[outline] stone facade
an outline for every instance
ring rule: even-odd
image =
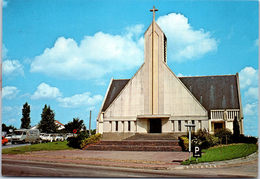
[[[218,109],[214,109],[215,101],[213,100],[215,93],[210,89],[215,87],[211,85],[209,90],[210,94],[208,98],[214,102],[210,103],[210,110],[202,101],[202,95],[195,95],[196,91],[193,92],[189,87],[190,79],[178,78],[167,65],[167,57],[166,52],[167,44],[167,40],[165,35],[154,20],[145,33],[144,63],[130,80],[111,80],[97,119],[97,132],[114,138],[121,139],[137,133],[174,133],[179,134],[186,133],[187,129],[184,124],[192,123],[196,125],[195,130],[206,129],[212,132],[223,123],[223,126],[232,130],[233,126],[232,121],[236,114],[240,122],[241,130],[243,125],[242,118],[242,108],[240,100],[239,86],[235,89],[236,95],[231,96],[231,102],[234,98],[239,105],[234,104],[230,110],[226,108],[224,103],[222,107],[227,110],[237,111],[231,119],[231,115],[228,120],[224,120],[224,114],[215,119],[212,115],[216,113]],[[224,96],[224,102],[229,99]],[[217,77],[217,79],[222,80]]]

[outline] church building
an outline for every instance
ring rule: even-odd
[[[243,116],[239,84],[239,78],[238,73],[234,75],[205,76],[183,77],[177,77],[167,64],[167,39],[164,33],[155,21],[155,12],[157,9],[153,8],[153,21],[144,34],[145,39],[144,48],[144,62],[131,79],[112,79],[109,85],[97,118],[97,132],[103,134],[103,136],[116,136],[123,139],[138,133],[172,133],[177,135],[186,134],[187,130],[184,124],[195,124],[195,131],[206,128],[211,134],[219,128],[225,128],[230,129],[233,133],[233,120],[237,118],[240,128],[240,132],[243,133]]]

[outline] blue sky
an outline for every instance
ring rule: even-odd
[[[3,75],[2,122],[20,127],[21,112],[22,106],[26,101],[31,105],[31,125],[37,124],[40,120],[40,115],[45,104],[49,104],[54,111],[56,119],[65,124],[75,117],[80,117],[88,127],[89,110],[92,109],[92,129],[96,126],[95,120],[111,78],[131,78],[143,62],[143,34],[150,24],[153,16],[149,11],[154,5],[160,10],[156,13],[156,20],[166,34],[168,41],[168,64],[174,73],[179,76],[220,75],[239,73],[243,107],[245,134],[258,136],[258,50],[259,46],[258,27],[258,1],[180,1],[166,0],[162,1],[134,0],[115,1],[95,0],[3,0]]]

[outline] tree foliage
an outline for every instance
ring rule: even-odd
[[[7,124],[2,123],[2,130],[3,132],[7,132],[7,134],[12,133],[8,131],[10,130],[9,129],[17,130],[15,129],[18,129],[11,125],[9,126],[5,125]]]
[[[79,118],[73,118],[73,121],[71,122],[67,122],[69,123],[65,124],[64,128],[65,126],[65,131],[69,133],[72,133],[75,128],[78,132],[83,129],[86,129],[84,124],[82,119],[81,121]]]
[[[22,114],[21,123],[21,127],[19,128],[29,129],[30,127],[30,106],[27,102],[23,105]]]
[[[240,135],[240,133],[239,124],[236,115],[233,122],[233,136],[235,141],[237,141]]]
[[[42,132],[49,133],[53,133],[57,131],[57,127],[54,122],[55,120],[55,114],[53,110],[51,110],[50,106],[48,106],[45,104],[44,108],[43,108],[41,116],[41,120],[39,124],[39,130]]]

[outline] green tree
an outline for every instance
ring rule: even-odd
[[[11,125],[9,126],[5,125],[7,124],[2,123],[2,131],[7,132],[7,134],[12,133],[8,131],[10,130],[8,129],[12,129],[14,130],[18,129]]]
[[[30,128],[30,106],[27,102],[23,105],[22,114],[21,123],[21,127],[19,128],[23,128],[28,129]]]
[[[237,118],[237,117],[236,115],[233,121],[233,134],[234,142],[237,142],[238,138],[239,138],[240,132],[239,124]]]
[[[41,116],[41,120],[39,124],[39,130],[42,132],[49,133],[53,133],[57,131],[57,127],[54,122],[55,120],[55,114],[53,110],[51,110],[50,106],[48,106],[45,104],[44,108],[43,108]]]
[[[67,122],[69,123],[65,124],[64,128],[65,127],[66,132],[71,133],[72,133],[75,128],[78,132],[82,129],[86,129],[85,125],[83,124],[83,120],[81,120],[78,118],[73,118],[73,121],[71,122]]]

